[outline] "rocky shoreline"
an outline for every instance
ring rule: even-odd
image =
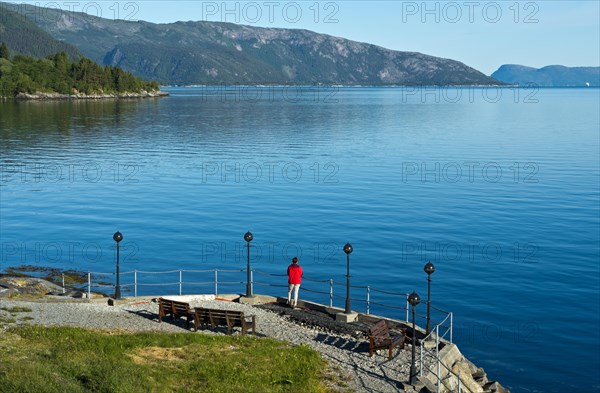
[[[128,99],[149,98],[164,97],[169,96],[169,93],[158,90],[153,91],[142,91],[138,93],[133,92],[129,92],[105,94],[89,94],[79,93],[68,95],[66,94],[41,92],[31,93],[20,93],[14,97],[17,100],[89,100],[112,99]]]

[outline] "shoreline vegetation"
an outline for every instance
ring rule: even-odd
[[[11,56],[9,48],[5,43],[0,43],[0,98],[5,99],[30,100],[103,99],[138,98],[161,97],[169,95],[161,91],[158,82],[144,80],[118,67],[108,66],[103,67],[89,59],[83,58],[76,61],[71,61],[66,53],[62,52],[43,58],[19,55]]]

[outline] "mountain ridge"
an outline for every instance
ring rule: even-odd
[[[24,16],[16,12],[7,9],[3,9],[0,2],[0,42],[5,42],[12,52],[26,56],[43,57],[60,52],[65,52],[72,59],[77,59],[83,56],[81,52],[75,47],[67,43],[55,39],[48,33]]]
[[[579,86],[584,87],[600,87],[600,67],[569,67],[561,65],[550,65],[539,68],[532,67],[516,64],[504,64],[497,69],[491,76],[496,79],[509,84],[524,85],[535,85],[541,87],[575,87]]]
[[[108,20],[84,14],[44,8],[46,17],[33,21],[41,28],[57,39],[65,41],[77,47],[83,54],[104,65],[116,65],[141,77],[157,80],[164,84],[180,85],[199,84],[286,84],[309,85],[317,84],[358,85],[497,85],[502,83],[458,61],[431,56],[416,52],[402,52],[301,29],[285,29],[248,26],[222,22],[188,21],[161,24],[139,21]],[[27,15],[36,14],[36,6],[11,7]],[[10,3],[0,3],[5,7],[11,8]]]

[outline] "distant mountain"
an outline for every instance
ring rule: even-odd
[[[0,4],[0,37],[0,42],[5,42],[13,54],[20,54],[28,56],[41,57],[45,57],[60,52],[64,52],[68,54],[71,59],[76,59],[82,56],[77,48],[65,42],[58,41],[49,34],[27,18],[17,13],[4,8]]]
[[[212,22],[181,22],[166,24],[103,19],[84,14],[44,8],[43,17],[31,20],[55,38],[74,44],[83,54],[98,62],[107,65],[117,65],[139,76],[168,84],[287,84],[394,85],[491,85],[499,82],[460,62],[412,52],[399,52],[372,45],[302,30],[263,28]],[[35,7],[2,3],[4,7],[22,12],[25,16],[41,14]]]
[[[587,86],[587,85],[596,87],[600,86],[600,67],[568,67],[557,65],[547,66],[539,69],[518,65],[502,65],[499,69],[492,74],[491,77],[506,83],[523,85],[532,84],[542,87],[562,87]]]

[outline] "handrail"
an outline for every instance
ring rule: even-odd
[[[288,276],[286,275],[288,274],[277,274],[260,271],[261,270],[252,269],[254,272],[259,274],[271,276],[284,277]],[[245,269],[244,270],[245,272]]]
[[[408,297],[410,295],[406,293],[394,292],[388,291],[371,288],[371,291],[377,292],[385,294],[395,295]]]
[[[440,370],[442,366],[447,370],[449,374],[458,379],[458,392],[461,393],[461,388],[465,388],[468,393],[473,393],[457,374],[445,364],[441,360],[439,354],[440,338],[439,333],[439,329],[440,323],[424,338],[420,341],[423,342],[435,332],[436,340],[435,353],[421,344],[420,349],[420,369],[419,374],[422,375],[424,366],[437,377],[437,392],[441,391],[440,390],[440,385],[445,384],[443,385],[447,387],[443,380],[441,378],[441,370]],[[423,351],[431,356],[435,357],[436,361],[437,368],[436,372],[432,371],[423,361]]]
[[[214,272],[215,270],[219,272],[232,273],[239,272],[243,272],[246,270],[244,269],[234,269],[236,270],[230,269],[219,269],[199,270],[189,270],[183,269],[182,272],[202,273],[210,272]]]
[[[328,292],[319,291],[315,290],[312,290],[308,288],[303,288],[303,290],[313,293],[326,294],[326,295],[330,293]]]
[[[328,283],[331,282],[327,279],[328,280],[320,280],[308,278],[303,277],[302,280],[305,281],[315,282],[322,283]]]
[[[214,269],[202,270],[198,270],[176,269],[178,270],[158,271],[150,271],[134,270],[130,271],[120,272],[120,275],[132,274],[136,273],[147,274],[164,274],[184,272],[195,273],[204,273],[213,272],[216,270],[219,272],[230,273],[240,272],[244,272],[245,269]],[[96,275],[115,275],[115,272],[95,272],[89,271],[88,273]]]
[[[370,287],[368,286],[354,285],[350,285],[350,288],[362,289],[366,289]],[[347,284],[335,281],[333,282],[344,286]]]
[[[138,273],[145,274],[165,274],[174,273],[178,273],[182,270],[178,270],[160,271],[141,271],[135,270],[133,271],[121,273],[120,274]]]
[[[373,304],[389,308],[400,310],[405,310],[406,308],[404,307],[392,306],[376,302],[371,301],[370,303]]]
[[[119,285],[125,288],[133,287],[134,296],[137,296],[139,287],[179,286],[179,293],[183,294],[183,285],[214,285],[214,293],[218,293],[218,285],[233,285],[242,284],[246,281],[219,281],[218,273],[237,273],[246,272],[248,269],[203,269],[199,270],[191,269],[177,269],[164,271],[148,271],[136,270],[119,273],[123,275],[133,274],[133,283]],[[355,296],[350,298],[351,301],[366,305],[366,313],[370,315],[372,306],[397,311],[406,311],[405,319],[408,323],[410,305],[407,300],[408,294],[374,288],[370,286],[358,285],[351,285],[350,288],[358,289],[365,294],[366,298],[357,298],[354,291]],[[320,295],[328,295],[330,307],[333,307],[334,300],[346,298],[340,293],[334,292],[334,284],[345,288],[346,283],[331,279],[317,279],[309,277],[302,277],[303,281],[328,285],[328,291],[318,287],[302,286],[303,291]],[[254,274],[270,277],[285,277],[286,274],[271,273],[256,269],[252,269],[251,280],[250,284],[276,288],[286,288],[288,284],[279,284],[267,281],[254,280]],[[138,275],[179,274],[179,280],[174,282],[146,283],[140,282]],[[115,284],[109,285],[92,284],[92,275],[107,276],[115,276],[115,272],[88,272],[88,296],[91,296],[91,287],[115,288]],[[215,273],[211,281],[186,281],[182,278],[184,273]],[[405,305],[403,306],[387,304],[377,300],[377,294],[381,294],[401,297]],[[431,305],[434,310],[446,314],[440,325],[446,322],[450,317],[450,325],[443,335],[444,339],[449,334],[449,341],[452,342],[452,320],[451,313]],[[426,319],[421,314],[418,319]]]
[[[242,284],[245,282],[241,281],[218,281],[219,286],[220,285],[233,285]],[[183,284],[199,285],[214,284],[214,281],[196,282],[191,281],[187,282],[180,282]],[[140,285],[145,285],[143,284],[137,284]]]
[[[283,287],[288,287],[288,285],[286,284],[274,284],[263,282],[257,281],[253,281],[253,284],[257,284],[266,286]]]
[[[350,285],[350,288],[363,289],[369,289],[372,291],[385,294],[403,296],[407,297],[409,294],[405,293],[388,291],[376,289],[366,285]],[[326,279],[325,280],[319,279],[315,279],[308,277],[303,277],[302,280],[305,281],[324,283],[332,283],[345,286],[347,284],[336,280],[332,280]],[[268,276],[277,277],[286,277],[288,274],[282,274],[270,273],[256,269],[252,269],[254,273]],[[444,312],[443,310],[437,309],[440,311]],[[241,270],[245,272],[245,269]]]
[[[431,308],[444,313],[449,314],[450,312],[436,307],[432,305],[430,306]]]

